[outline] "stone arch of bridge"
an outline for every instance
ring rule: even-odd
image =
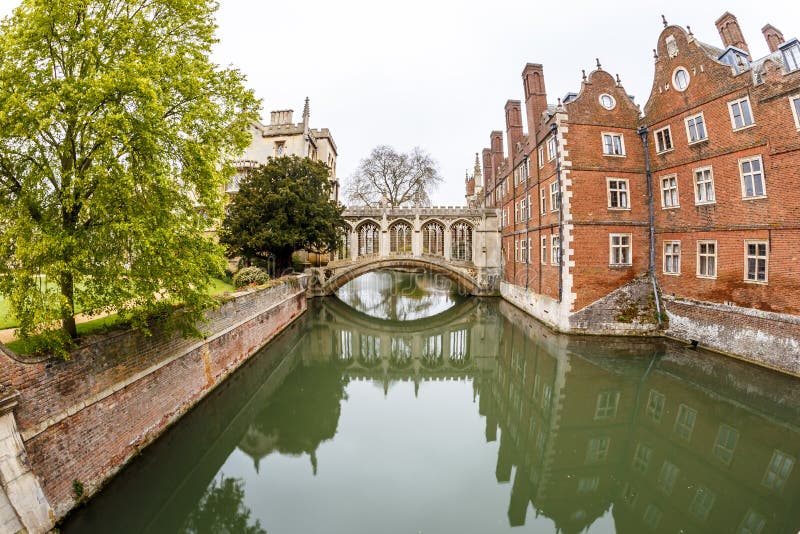
[[[461,291],[471,294],[477,294],[481,292],[477,280],[461,269],[454,267],[441,259],[424,257],[390,257],[378,257],[368,261],[360,261],[336,270],[331,273],[330,277],[320,283],[321,294],[332,294],[348,282],[366,273],[381,269],[404,268],[420,269],[445,276],[457,283]]]

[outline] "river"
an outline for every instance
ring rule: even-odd
[[[97,496],[62,524],[63,533],[215,532],[246,533],[368,533],[687,532],[796,533],[800,527],[800,390],[796,379],[665,340],[568,336],[556,334],[500,299],[464,298],[444,281],[425,274],[384,271],[362,276],[341,289],[338,296],[313,300],[304,315],[139,456]]]

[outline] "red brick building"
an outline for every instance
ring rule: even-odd
[[[775,351],[800,355],[800,123],[800,44],[769,25],[762,29],[771,53],[754,61],[734,15],[726,12],[717,22],[723,48],[697,41],[689,30],[666,24],[657,42],[652,92],[641,110],[616,77],[603,70],[598,60],[596,70],[584,76],[578,93],[569,93],[555,105],[548,104],[542,65],[527,64],[522,74],[528,132],[524,131],[521,101],[510,100],[505,104],[506,148],[502,132],[494,131],[481,158],[485,203],[502,211],[504,263],[503,296],[560,330],[592,332],[646,332],[658,328],[656,308],[669,312],[669,333],[731,352],[755,356],[768,365],[781,365],[769,359]]]

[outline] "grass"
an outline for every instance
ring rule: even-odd
[[[82,336],[93,334],[108,330],[119,325],[121,322],[116,314],[112,314],[104,317],[76,324],[77,326],[78,334]],[[0,295],[0,329],[14,328],[20,325],[11,312],[9,300]],[[236,290],[229,279],[223,279],[213,278],[207,290],[209,295],[214,296],[219,296]],[[21,354],[28,354],[31,352],[26,342],[21,340],[16,340],[5,345],[10,349]]]

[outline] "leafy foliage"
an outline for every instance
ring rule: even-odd
[[[230,162],[248,143],[247,123],[256,116],[258,103],[239,72],[214,66],[208,58],[214,39],[216,1],[204,0],[24,0],[11,16],[0,23],[0,225],[0,293],[9,296],[22,338],[45,332],[48,346],[63,355],[77,332],[74,317],[77,306],[89,313],[119,311],[141,326],[154,314],[167,317],[166,326],[196,334],[194,323],[214,301],[205,292],[211,274],[223,271],[222,249],[204,234],[211,221],[222,216],[221,189],[233,172]],[[170,313],[175,302],[184,303],[180,314]],[[55,287],[41,285],[41,278],[56,282]]]
[[[221,476],[219,480],[215,479],[206,491],[194,510],[188,516],[180,532],[195,534],[207,533],[212,534],[221,533],[266,534],[259,521],[250,522],[251,511],[244,505],[245,489],[241,479]]]
[[[253,284],[263,284],[269,281],[269,276],[265,271],[258,267],[244,267],[236,273],[233,279],[234,287],[239,288]]]
[[[392,147],[382,145],[374,148],[368,157],[362,160],[359,166],[347,185],[345,192],[349,201],[354,204],[372,207],[378,207],[385,203],[389,207],[413,205],[430,206],[430,194],[443,180],[437,169],[437,164],[431,156],[418,147],[407,153],[398,152]]]
[[[278,273],[291,266],[291,255],[295,250],[304,249],[323,253],[334,249],[346,224],[341,215],[343,207],[330,198],[331,184],[327,165],[307,158],[291,157],[271,158],[267,164],[253,170],[241,181],[239,189],[228,208],[220,233],[220,242],[227,246],[230,255],[239,255],[250,258],[274,256]]]

